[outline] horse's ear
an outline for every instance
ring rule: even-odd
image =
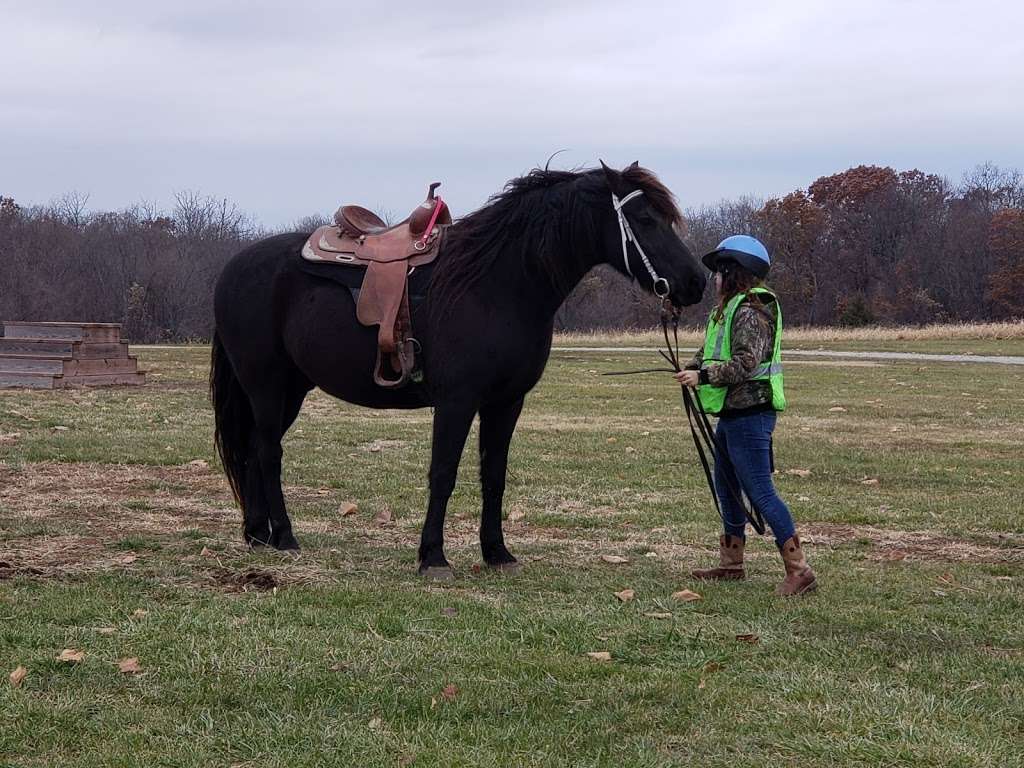
[[[639,164],[638,160],[635,160],[628,168],[627,170],[637,169],[639,168]]]
[[[620,173],[610,168],[601,159],[599,161],[609,186],[613,193],[618,193],[620,190],[622,185]]]

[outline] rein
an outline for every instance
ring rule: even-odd
[[[696,450],[700,459],[710,494],[721,519],[726,522],[715,488],[712,466],[726,457],[699,397],[695,397],[688,386],[681,385],[682,402]],[[679,310],[664,297],[661,312],[661,323],[666,349],[658,353],[671,365],[672,369],[660,368],[606,373],[602,375],[628,375],[658,372],[677,373],[681,371],[678,334]],[[767,529],[762,515],[752,501],[748,507],[744,500],[742,491],[730,478],[726,478],[726,486],[731,497],[743,510],[746,518],[757,533],[763,535]],[[669,340],[669,328],[671,324],[673,341]]]

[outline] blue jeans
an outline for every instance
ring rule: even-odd
[[[716,430],[716,438],[723,451],[715,466],[715,484],[724,519],[724,533],[745,538],[746,518],[742,508],[730,491],[728,483],[731,479],[732,487],[742,491],[761,513],[772,530],[776,541],[780,546],[796,533],[790,510],[776,492],[772,481],[771,438],[778,417],[775,411],[767,411],[748,415],[720,418]]]

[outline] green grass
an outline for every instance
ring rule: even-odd
[[[475,447],[467,449],[448,520],[448,553],[459,575],[452,585],[423,584],[413,563],[424,504],[431,414],[365,411],[314,393],[285,443],[285,483],[304,552],[299,559],[244,552],[238,541],[238,518],[214,463],[203,348],[140,350],[151,375],[148,387],[70,393],[0,392],[0,563],[0,673],[24,665],[30,673],[17,690],[0,679],[0,765],[25,766],[765,766],[1011,766],[1024,762],[1024,694],[1021,690],[1024,535],[1020,499],[1024,370],[998,366],[884,364],[871,367],[793,364],[786,371],[791,406],[775,434],[779,487],[805,531],[822,588],[808,599],[786,602],[770,595],[782,569],[769,541],[752,541],[748,582],[716,585],[695,584],[685,573],[711,557],[717,525],[668,376],[602,378],[600,372],[655,364],[651,355],[556,354],[528,403],[513,446],[507,501],[509,545],[527,566],[515,580],[474,570],[479,501]],[[63,647],[87,652],[79,666],[55,661]],[[670,594],[687,587],[703,594],[700,603],[676,603]],[[143,675],[121,675],[115,662],[138,657]],[[360,504],[357,514],[341,519],[335,510],[348,499]],[[603,563],[602,553],[629,557],[625,566]],[[634,589],[636,600],[620,604],[613,592]],[[585,653],[604,650],[613,661],[593,662]],[[395,522],[373,522],[386,506]]]

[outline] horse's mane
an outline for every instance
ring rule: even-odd
[[[480,209],[456,221],[445,233],[441,262],[432,274],[431,291],[439,300],[434,305],[449,306],[479,280],[501,259],[518,258],[524,267],[533,267],[545,273],[556,289],[564,286],[575,265],[565,260],[578,257],[578,246],[596,243],[598,217],[584,214],[586,208],[605,204],[611,212],[610,189],[601,168],[568,171],[536,168],[525,175],[511,180]],[[647,169],[632,164],[620,174],[626,185],[642,189],[649,204],[673,224],[681,223],[682,217],[672,193]],[[535,257],[531,266],[527,260],[531,254]]]

